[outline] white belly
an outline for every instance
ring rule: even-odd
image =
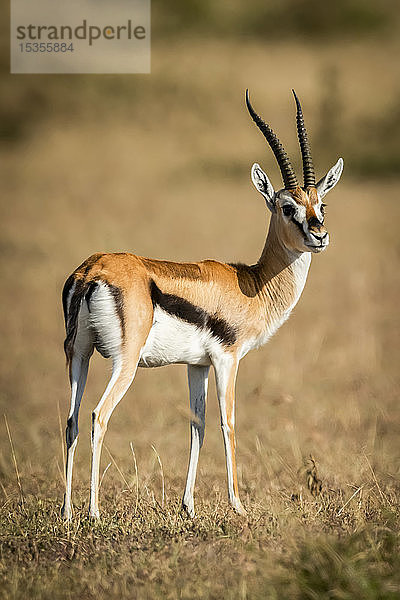
[[[146,342],[141,352],[139,363],[139,367],[156,367],[176,363],[183,363],[197,365],[211,365],[210,354],[219,344],[207,331],[199,328],[165,312],[156,306],[154,313],[154,321]]]

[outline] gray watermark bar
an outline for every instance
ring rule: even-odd
[[[11,0],[11,73],[150,73],[151,59],[150,0]]]

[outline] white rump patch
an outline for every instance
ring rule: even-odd
[[[122,341],[122,332],[120,318],[117,312],[115,301],[107,285],[103,282],[99,282],[91,295],[89,303],[89,325],[93,332],[95,337],[94,341],[97,349],[103,356],[107,358],[111,357],[115,359],[120,353]],[[86,304],[85,299],[82,303]]]

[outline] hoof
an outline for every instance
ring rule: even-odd
[[[64,503],[61,509],[61,518],[65,521],[71,521],[72,519],[72,509],[70,505],[66,505],[64,500]]]
[[[100,519],[100,515],[99,510],[89,509],[88,516],[89,519],[96,520],[96,521]]]
[[[231,503],[234,511],[239,515],[243,517],[245,517],[247,516],[247,512],[244,508],[240,501],[241,500],[236,499]]]
[[[185,501],[182,501],[182,512],[188,517],[192,519],[196,516],[195,515],[194,505],[193,501],[191,502],[186,503]]]

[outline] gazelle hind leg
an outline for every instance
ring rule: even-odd
[[[113,369],[111,378],[103,395],[100,401],[92,414],[92,455],[91,478],[90,494],[89,517],[99,518],[98,496],[99,498],[99,474],[101,451],[104,438],[109,420],[113,411],[125,394],[133,381],[137,368],[140,355],[140,351],[143,343],[129,351],[124,350],[123,356],[113,359]]]
[[[89,357],[83,358],[74,356],[71,365],[71,406],[67,421],[66,436],[67,451],[66,470],[66,488],[64,497],[64,501],[61,513],[62,517],[68,520],[72,518],[71,492],[72,490],[72,479],[74,456],[78,439],[78,417],[81,400],[84,390],[87,377],[89,362]]]
[[[190,397],[190,409],[195,418],[191,420],[191,439],[190,454],[185,491],[182,502],[182,507],[190,517],[194,517],[194,504],[193,495],[199,456],[200,450],[203,444],[205,428],[205,414],[209,367],[188,365],[188,378]]]
[[[74,457],[78,439],[78,419],[80,406],[86,383],[90,357],[93,352],[93,344],[92,335],[87,326],[87,318],[88,312],[87,307],[83,304],[78,317],[78,321],[77,332],[72,355],[69,366],[69,376],[71,388],[71,394],[70,409],[67,420],[66,437],[67,450],[66,471],[66,486],[63,506],[61,512],[63,518],[69,520],[72,516],[72,505],[71,501],[72,485],[72,480]]]
[[[237,513],[244,516],[246,512],[242,505],[239,497],[236,462],[235,451],[236,444],[235,439],[235,384],[238,364],[234,357],[226,355],[213,362],[215,370],[218,400],[220,409],[221,421],[221,427],[223,435],[226,459],[228,490],[229,499],[232,506]]]
[[[92,414],[92,457],[89,514],[96,519],[99,515],[98,499],[99,493],[99,475],[101,452],[103,441],[112,412],[123,397],[134,379],[141,351],[145,343],[152,325],[153,317],[153,308],[151,300],[148,294],[148,281],[143,279],[137,281],[135,287],[129,294],[119,289],[114,287],[112,293],[109,286],[103,282],[98,284],[97,288],[93,291],[90,302],[90,319],[100,351],[103,355],[112,359],[112,376],[101,399]]]

